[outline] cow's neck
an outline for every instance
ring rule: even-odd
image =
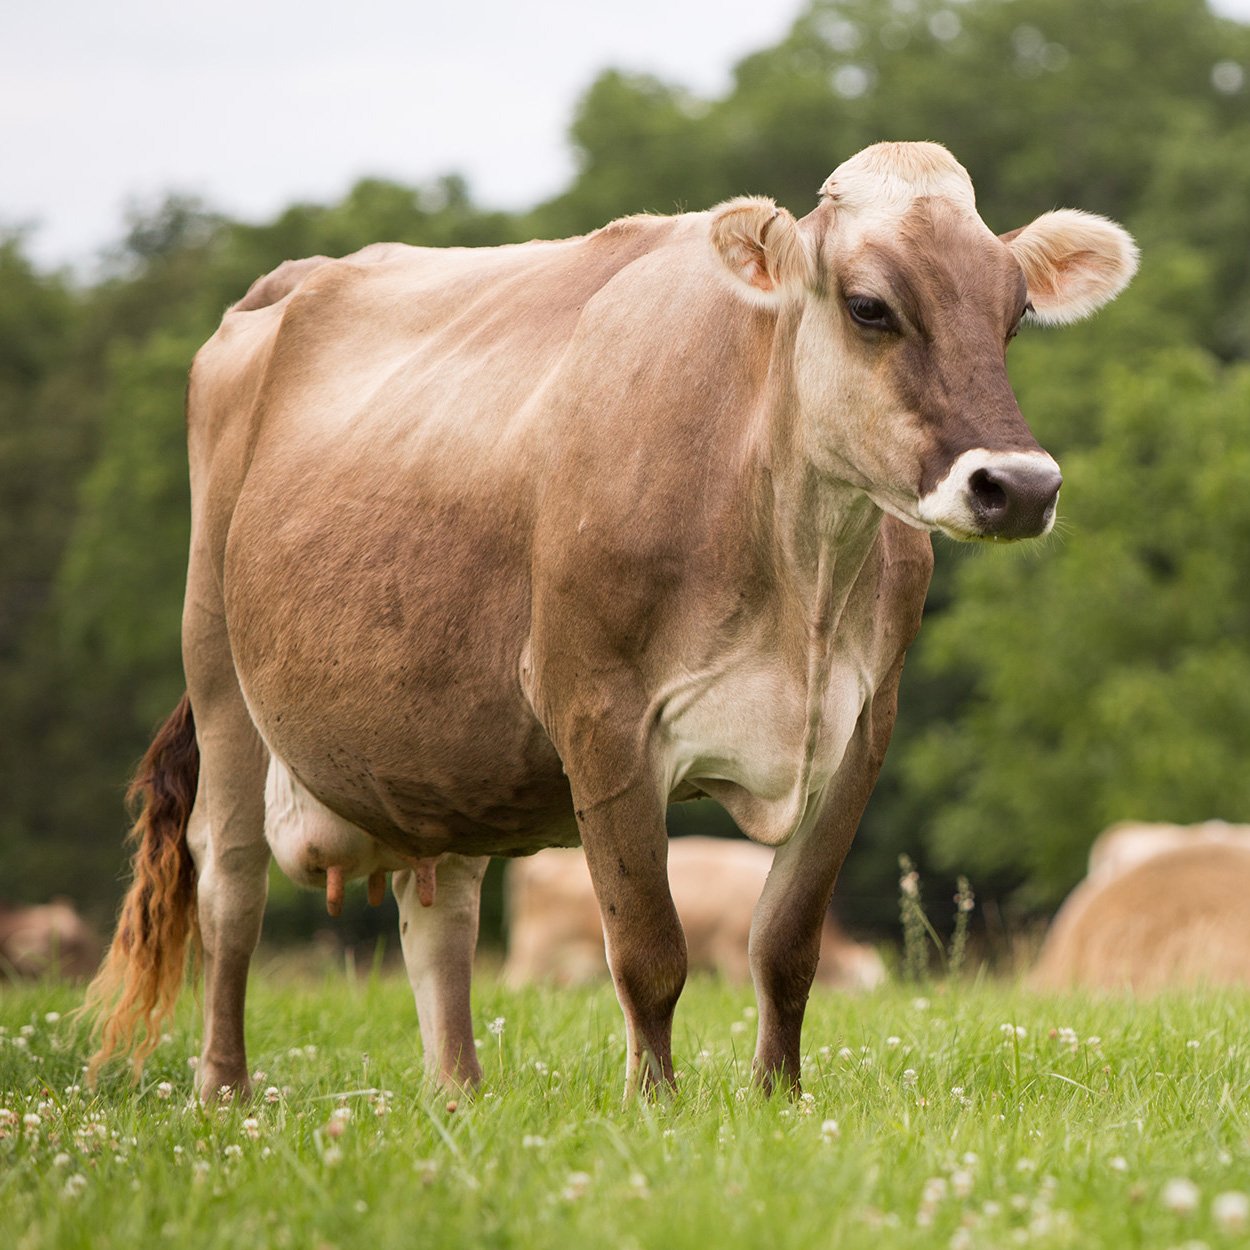
[[[760,520],[766,543],[764,554],[781,593],[791,595],[804,605],[812,638],[833,634],[849,595],[880,528],[883,514],[861,489],[818,472],[805,450],[798,396],[792,373],[799,312],[785,311],[778,318],[768,376],[748,446],[745,468],[745,493]]]

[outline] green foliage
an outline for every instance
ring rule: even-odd
[[[926,839],[945,866],[1026,878],[1029,902],[1052,905],[1083,871],[1085,853],[1094,835],[1112,821],[1131,818],[1187,822],[1216,817],[1250,821],[1250,776],[1243,765],[1250,748],[1250,584],[1243,575],[1250,553],[1250,368],[1223,369],[1195,351],[1176,350],[1156,356],[1147,372],[1111,365],[1092,398],[1102,405],[1099,442],[1066,457],[1063,532],[1044,550],[990,550],[958,567],[955,603],[928,626],[921,661],[930,671],[963,673],[969,687],[957,717],[932,725],[904,762],[907,778],[931,812]]]

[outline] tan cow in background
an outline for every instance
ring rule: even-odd
[[[553,849],[509,863],[506,881],[508,955],[502,976],[513,988],[536,981],[576,986],[608,975],[600,914],[584,855],[579,849]],[[689,969],[716,973],[735,985],[749,982],[748,940],[752,911],[761,893],[774,857],[770,849],[749,842],[693,836],[672,839],[668,853],[668,877],[674,903],[685,931]],[[816,983],[845,990],[870,990],[886,981],[885,966],[875,949],[850,941],[829,915],[823,927]]]
[[[1199,984],[1250,984],[1250,828],[1215,821],[1193,826],[1122,824],[1105,831],[1091,850],[1089,875],[1068,897],[1051,926],[1030,982],[1037,988],[1132,989],[1139,992]]]
[[[19,978],[36,978],[51,975],[71,979],[88,978],[96,969],[104,946],[99,936],[78,913],[69,898],[57,897],[42,905],[11,907],[0,904],[0,976]]]

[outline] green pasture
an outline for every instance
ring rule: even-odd
[[[403,977],[325,972],[295,976],[273,964],[253,979],[249,1034],[258,1095],[249,1103],[203,1109],[190,1097],[199,1017],[189,993],[176,1026],[135,1086],[119,1071],[92,1093],[81,1084],[87,1045],[71,1013],[80,993],[61,986],[0,990],[0,1243],[15,1250],[159,1246],[252,1248],[529,1247],[695,1248],[838,1247],[1230,1247],[1248,1244],[1250,1178],[1250,995],[1212,991],[1153,1000],[1042,997],[991,982],[887,990],[855,999],[820,993],[808,1010],[803,1097],[765,1100],[747,1086],[754,1027],[751,992],[695,980],[682,998],[675,1035],[682,1088],[673,1099],[621,1104],[622,1024],[611,990],[509,992],[483,976],[474,1004],[486,1078],[478,1097],[454,1099],[423,1087],[415,1016]]]

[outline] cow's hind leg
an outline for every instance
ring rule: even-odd
[[[470,998],[471,981],[478,931],[481,883],[489,861],[487,857],[470,857],[448,854],[440,859],[436,869],[426,860],[416,870],[395,872],[391,881],[399,905],[402,952],[415,999],[424,1052],[425,1071],[429,1079],[453,1088],[473,1088],[482,1080],[474,1042]]]
[[[199,793],[188,837],[197,868],[198,915],[204,962],[204,1033],[197,1077],[200,1096],[206,1100],[229,1093],[248,1094],[250,1087],[244,1037],[244,1006],[250,961],[259,939],[267,893],[267,878],[270,855],[263,831],[263,791],[267,754],[239,699],[237,709],[218,709],[201,731],[202,764]]]

